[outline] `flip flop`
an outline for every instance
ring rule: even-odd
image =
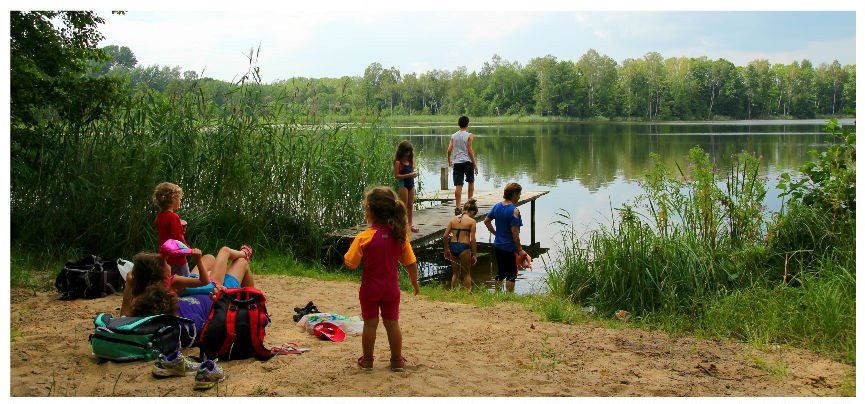
[[[298,354],[298,355],[311,350],[308,348],[304,348],[300,347],[297,343],[284,343],[277,346],[272,347],[270,350],[272,354],[277,355]]]
[[[241,246],[240,250],[244,252],[246,256],[247,261],[251,261],[251,256],[253,255],[254,251],[251,246],[245,244]]]

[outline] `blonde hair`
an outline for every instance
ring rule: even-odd
[[[397,198],[393,190],[389,188],[380,186],[367,191],[364,200],[364,206],[369,209],[372,215],[373,222],[377,224],[386,224],[392,226],[394,238],[401,243],[404,243],[408,237],[407,220],[407,212],[405,204]]]
[[[182,198],[183,194],[182,188],[175,184],[168,182],[162,182],[155,187],[152,197],[155,204],[162,210],[167,210],[176,198]]]

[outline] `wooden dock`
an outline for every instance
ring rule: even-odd
[[[441,202],[440,204],[413,211],[413,225],[419,229],[419,233],[410,233],[411,243],[413,247],[427,243],[442,236],[450,219],[454,217],[454,209],[455,205],[454,190],[443,190],[417,196],[415,201],[422,202]],[[530,212],[521,211],[524,223],[531,223],[531,232],[530,236],[531,244],[535,244],[535,201],[550,191],[539,191],[523,190],[518,206],[530,203],[531,207]],[[481,221],[494,205],[502,200],[502,190],[476,190],[473,196],[476,200],[479,212],[475,219]],[[370,227],[365,224],[363,225],[341,229],[328,235],[333,239],[338,250],[344,251],[356,235]],[[463,188],[462,203],[467,201],[467,190]]]

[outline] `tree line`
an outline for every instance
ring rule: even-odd
[[[665,58],[658,52],[650,52],[640,58],[626,59],[621,64],[591,48],[576,61],[560,60],[550,55],[532,59],[525,65],[495,55],[478,71],[469,72],[464,66],[451,71],[434,69],[427,72],[402,74],[396,67],[385,68],[379,63],[371,63],[360,76],[333,78],[294,77],[262,85],[265,95],[289,94],[293,102],[305,103],[311,115],[351,115],[377,113],[388,115],[451,115],[464,114],[476,116],[529,115],[552,116],[585,119],[687,120],[785,118],[808,118],[843,115],[847,109],[855,109],[855,65],[841,65],[837,60],[815,66],[807,59],[788,64],[773,64],[763,59],[752,61],[745,66],[737,66],[725,59],[675,57]],[[137,66],[133,52],[126,47],[111,46],[104,48],[110,58],[94,65],[93,76],[108,75],[127,79],[134,87],[143,84],[160,91],[182,91],[192,80],[207,90],[217,104],[223,104],[235,83],[200,77],[195,71],[185,71],[178,66]]]

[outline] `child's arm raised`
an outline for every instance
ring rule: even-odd
[[[175,276],[171,283],[172,288],[179,292],[183,291],[183,289],[188,288],[210,285],[209,269],[205,263],[201,259],[201,253],[200,249],[192,249],[190,256],[194,258],[197,266],[199,267],[199,277],[195,277]]]

